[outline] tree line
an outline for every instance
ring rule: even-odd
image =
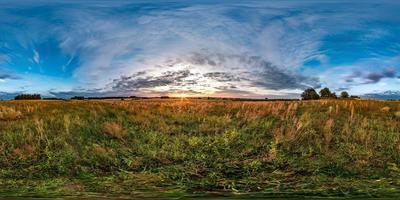
[[[348,98],[357,99],[361,97],[355,96],[350,96],[348,92],[344,91],[340,93],[339,97],[337,96],[335,92],[331,92],[329,88],[325,87],[319,91],[319,93],[318,94],[314,88],[309,88],[304,91],[301,95],[302,99],[304,100],[308,100],[329,99],[338,99],[336,98],[345,99],[350,99]],[[14,97],[15,100],[38,100],[42,99],[41,95],[39,94],[20,94]],[[122,98],[120,99],[126,98],[124,97],[90,97],[87,99],[113,99]],[[70,98],[70,99],[75,100],[83,100],[86,98],[83,96],[75,96]],[[55,98],[46,98],[44,99],[53,100],[59,100],[61,99]],[[159,98],[170,98],[167,96],[162,96]],[[138,98],[135,96],[133,96],[129,98]]]
[[[347,91],[345,91],[341,92],[340,96],[338,97],[335,92],[331,92],[329,88],[325,87],[326,88],[321,89],[318,94],[314,88],[309,88],[304,91],[301,95],[302,99],[304,100],[308,100],[327,99],[335,99],[339,98],[344,99],[353,98],[351,99],[356,99],[360,98],[360,97],[352,95],[351,97]]]
[[[14,97],[16,98],[13,99],[18,100],[40,100],[42,99],[40,94],[20,94]]]

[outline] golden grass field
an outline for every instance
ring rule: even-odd
[[[171,99],[80,101],[0,101],[0,194],[21,194],[32,193],[55,194],[75,194],[89,192],[120,194],[129,194],[141,192],[180,193],[208,192],[212,191],[234,193],[254,192],[269,193],[286,193],[334,196],[357,195],[385,196],[400,193],[400,102],[392,101],[352,100],[284,101],[246,101]]]

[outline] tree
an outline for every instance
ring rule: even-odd
[[[75,96],[70,99],[74,100],[83,100],[86,98],[83,96]]]
[[[315,100],[320,98],[320,97],[316,91],[314,90],[316,89],[311,88],[309,88],[305,90],[301,95],[302,99],[305,100]]]
[[[347,91],[342,91],[344,92],[341,92],[340,98],[345,98],[343,99],[349,98],[349,95]]]
[[[332,98],[332,94],[329,88],[325,87],[326,88],[321,89],[319,93],[320,93],[321,98]]]
[[[15,98],[13,99],[18,100],[39,100],[41,99],[41,95],[39,94],[22,94],[15,96]]]

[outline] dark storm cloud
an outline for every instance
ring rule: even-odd
[[[210,78],[216,80],[220,82],[227,82],[240,81],[245,78],[241,78],[232,74],[224,72],[211,72],[203,74],[204,77]]]
[[[354,70],[353,73],[345,77],[345,81],[348,83],[350,83],[354,82],[355,77],[356,78],[358,78],[362,77],[362,72],[357,70]]]
[[[384,69],[382,73],[384,76],[390,78],[394,78],[396,76],[396,72],[395,69],[390,68],[388,69]]]
[[[366,84],[371,83],[376,83],[380,81],[381,79],[385,77],[383,73],[379,73],[373,72],[368,74],[364,77],[366,80],[365,84],[366,82]]]
[[[318,88],[320,87],[319,78],[307,77],[297,74],[292,74],[286,73],[282,71],[277,70],[277,68],[268,67],[267,66],[261,74],[264,80],[256,82],[259,86],[263,86],[268,89],[278,90],[285,89],[304,89],[310,87]]]
[[[246,59],[241,59],[247,62],[251,66],[253,66],[261,70],[252,72],[252,75],[256,77],[261,77],[261,79],[254,81],[255,85],[263,87],[267,89],[277,90],[288,89],[304,89],[310,87],[320,88],[320,83],[318,78],[314,77],[307,77],[297,73],[293,72],[289,72],[285,71],[274,65],[269,62],[265,61],[258,57],[253,56]]]
[[[173,71],[172,69],[165,72],[157,76],[152,76],[143,71],[127,76],[123,76],[115,80],[111,83],[113,91],[136,91],[144,88],[149,89],[162,86],[198,86],[214,88],[220,90],[226,90],[242,86],[259,87],[271,90],[296,89],[303,89],[309,87],[320,87],[319,79],[312,77],[307,77],[293,71],[292,72],[286,71],[279,67],[274,65],[260,57],[256,56],[214,53],[204,50],[189,54],[189,56],[180,58],[170,58],[156,65],[156,68],[164,69],[173,67],[177,65],[186,66],[186,70]],[[215,81],[221,83],[218,87],[208,86],[203,82],[199,81],[201,78]],[[206,67],[205,73],[192,73],[191,70],[197,67]]]
[[[392,68],[386,68],[381,71],[375,72],[371,72],[363,73],[357,70],[352,73],[351,75],[345,77],[345,81],[349,83],[351,83],[355,81],[355,79],[360,79],[362,80],[362,84],[366,84],[377,83],[381,81],[382,79],[387,78],[396,78],[396,70]]]
[[[12,76],[8,74],[4,74],[0,73],[0,80],[3,79],[8,79],[12,77]]]
[[[234,89],[238,88],[237,87],[233,85],[227,85],[225,86],[219,86],[214,88],[216,89],[226,91]]]
[[[6,71],[1,71],[0,69],[0,80],[11,79],[18,79],[20,78],[11,73]]]
[[[168,71],[163,73],[159,76],[150,76],[145,72],[139,72],[134,74],[130,76],[123,76],[118,79],[114,79],[112,85],[112,89],[116,91],[133,91],[138,90],[144,88],[152,88],[162,86],[174,85],[178,86],[189,85],[193,85],[197,83],[192,80],[183,80],[186,78],[193,75],[195,75],[188,70],[181,70],[179,71]]]
[[[212,72],[204,74],[204,76],[222,82],[232,82],[247,81],[252,82],[254,86],[259,86],[266,89],[278,90],[287,89],[303,89],[309,87],[319,87],[320,85],[318,78],[312,77],[307,77],[294,72],[288,72],[277,66],[272,64],[260,57],[243,54],[244,55],[226,55],[219,53],[213,54],[206,52],[199,53],[197,52],[192,55],[189,60],[194,64],[207,65],[214,66],[215,63],[218,66],[229,66],[228,62],[234,61],[241,67],[247,67],[249,72],[235,72],[235,70],[240,68],[231,68],[231,72]]]
[[[365,82],[366,84],[371,83],[378,83],[381,79],[386,78],[394,78],[396,77],[396,73],[395,69],[389,68],[385,68],[387,69],[384,69],[380,72],[371,72],[365,75],[364,78],[366,80]]]
[[[341,87],[334,90],[337,91],[343,91],[351,89],[348,87]]]

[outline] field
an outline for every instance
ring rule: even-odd
[[[16,195],[39,194],[52,195],[98,193],[121,195],[155,193],[174,195],[207,192],[225,192],[234,194],[252,192],[267,194],[301,194],[320,196],[391,196],[400,194],[400,103],[394,101],[340,100],[298,101],[284,102],[201,100],[187,99],[167,100],[148,99],[150,100],[100,101],[0,101],[0,195]]]

